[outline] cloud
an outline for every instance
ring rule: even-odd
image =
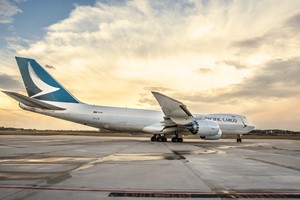
[[[160,92],[172,91],[173,90],[168,88],[162,87],[145,87],[144,90],[146,90],[148,92],[149,90],[149,92],[153,91]]]
[[[45,68],[51,69],[55,69],[55,67],[47,64],[46,63]]]
[[[171,89],[162,87],[145,87],[143,93],[142,91],[139,95],[139,100],[138,98],[139,105],[147,105],[151,107],[157,107],[158,105],[157,101],[156,100],[151,92],[152,91],[163,93],[173,93],[175,92]]]
[[[219,103],[226,103],[230,104],[237,101],[258,101],[261,99],[281,99],[289,98],[300,97],[300,75],[300,57],[296,57],[288,59],[276,59],[268,62],[264,64],[264,67],[260,68],[251,76],[245,79],[240,83],[229,86],[225,88],[219,88],[214,90],[198,93],[192,95],[188,95],[176,94],[176,96],[182,96],[185,100],[201,102],[214,103],[218,102]]]
[[[266,36],[255,37],[238,41],[233,42],[233,46],[240,47],[240,48],[255,49],[260,46],[264,44],[266,42],[267,36],[265,35]]]
[[[13,77],[3,73],[1,73],[0,76],[0,88],[4,90],[15,90],[13,91],[20,90],[22,87],[22,85],[20,81]]]
[[[288,18],[285,23],[287,27],[294,28],[295,30],[299,30],[300,28],[300,12],[297,13]]]
[[[215,64],[217,60],[222,60],[235,52],[227,48],[231,40],[236,38],[236,35],[243,34],[243,31],[236,31],[233,35],[231,27],[224,27],[224,13],[230,13],[226,20],[235,19],[237,14],[242,13],[243,5],[231,3],[225,5],[221,2],[213,4],[207,4],[196,1],[181,2],[167,1],[127,1],[121,4],[108,4],[99,2],[94,6],[78,6],[73,10],[68,18],[50,26],[44,39],[33,43],[27,48],[19,48],[17,54],[37,58],[41,62],[48,63],[59,67],[56,74],[72,73],[80,79],[85,79],[88,88],[95,89],[96,80],[101,80],[102,85],[108,82],[111,88],[106,90],[99,87],[91,93],[106,92],[117,94],[121,91],[125,91],[128,85],[136,91],[135,95],[139,94],[144,87],[156,85],[167,88],[177,88],[181,90],[192,90],[191,85],[197,85],[197,90],[201,90],[207,87],[206,83],[213,79],[218,79],[218,81],[210,82],[209,87],[216,87],[240,81],[243,74],[234,69],[225,71]],[[202,73],[196,73],[199,66],[207,66],[215,72],[209,74],[213,77],[202,77]],[[74,82],[74,78],[70,77],[61,77],[67,82]],[[240,21],[234,21],[235,27],[244,26]],[[85,91],[82,86],[74,85],[79,90]],[[223,74],[235,75],[231,77]],[[238,13],[232,12],[237,9]]]
[[[1,39],[5,40],[6,44],[6,48],[4,50],[2,47],[2,51],[6,50],[10,50],[10,51],[14,52],[14,55],[19,49],[23,49],[25,47],[30,45],[34,41],[24,38],[23,38],[19,36],[12,34],[13,35],[5,36],[0,36]]]
[[[218,63],[223,64],[230,66],[232,66],[239,70],[244,69],[248,67],[246,64],[242,63],[242,61],[236,60],[225,60]]]
[[[12,18],[15,14],[23,12],[18,7],[8,0],[0,0],[0,23],[11,23],[13,20],[13,18]]]
[[[200,73],[207,74],[205,73],[210,73],[213,71],[211,69],[207,68],[199,68],[197,71]]]
[[[298,27],[300,1],[281,1],[274,4],[273,0],[251,1],[152,1],[135,0],[122,2],[114,1],[97,2],[94,6],[76,6],[66,19],[45,28],[46,34],[42,40],[23,42],[25,45],[20,44],[20,40],[16,40],[10,48],[15,48],[18,55],[35,58],[41,65],[55,66],[56,70],[51,71],[54,77],[58,80],[77,97],[81,100],[103,105],[151,108],[155,107],[160,109],[149,90],[156,90],[171,96],[190,105],[194,111],[238,111],[244,107],[259,108],[262,99],[269,101],[276,99],[292,99],[293,93],[300,87],[295,84],[298,80],[294,74],[299,74],[298,69],[294,67],[299,61],[300,38]]]
[[[267,62],[264,67],[258,70],[256,74],[253,75],[253,77],[247,79],[240,84],[233,86],[232,91],[224,95],[228,97],[232,97],[251,98],[287,98],[292,97],[299,96],[300,86],[300,57],[294,57],[296,58],[285,59],[287,60],[278,59]]]
[[[250,1],[246,4],[229,2],[225,4],[221,2],[209,3],[194,2],[152,1],[131,1],[120,4],[108,4],[99,2],[94,6],[77,6],[72,12],[68,18],[50,26],[44,40],[33,43],[28,48],[19,50],[19,54],[28,55],[35,57],[60,67],[59,74],[71,72],[80,79],[85,79],[89,88],[93,89],[95,84],[93,80],[101,80],[100,83],[104,84],[111,79],[109,92],[116,93],[129,85],[137,89],[135,94],[139,94],[138,90],[155,85],[166,88],[176,88],[180,90],[206,90],[217,89],[222,86],[236,84],[249,76],[235,70],[245,69],[249,64],[247,60],[255,59],[256,53],[262,45],[271,45],[277,41],[287,49],[286,54],[292,55],[296,53],[290,50],[290,43],[297,43],[296,39],[285,44],[282,40],[282,31],[278,28],[296,22],[297,14],[289,17],[281,13],[285,11],[294,12],[297,2],[282,3],[280,10],[268,1],[263,1],[259,3],[255,1]],[[268,48],[266,52],[272,57],[282,54],[282,49]],[[254,16],[260,16],[260,20],[256,23],[251,23]],[[68,82],[73,82],[73,77],[62,77]],[[243,53],[241,49],[252,49],[251,53]],[[268,5],[273,12],[267,12],[263,9]],[[273,21],[274,16],[278,16],[279,25]],[[236,69],[230,70],[223,64],[232,66]],[[210,67],[198,69],[198,65],[204,65]],[[236,38],[244,38],[249,37],[241,41]],[[43,55],[47,55],[47,60],[43,59]],[[207,77],[209,71],[215,71]],[[241,48],[237,52],[236,47]],[[190,87],[194,84],[198,87]],[[78,90],[84,89],[79,86]],[[203,73],[193,73],[199,71]]]
[[[295,15],[287,16],[282,17],[282,19],[278,20],[278,23],[266,28],[265,31],[255,35],[249,35],[245,38],[240,40],[236,40],[231,43],[232,47],[239,49],[239,54],[245,54],[254,53],[254,54],[266,52],[271,53],[272,51],[272,55],[277,57],[284,56],[298,56],[297,50],[300,45],[300,38],[299,34],[300,26],[300,14],[298,10]]]

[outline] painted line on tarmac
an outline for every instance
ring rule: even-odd
[[[36,190],[59,191],[67,191],[90,192],[103,192],[110,193],[109,196],[112,197],[157,197],[176,198],[180,197],[191,198],[198,198],[202,197],[211,198],[296,198],[300,199],[300,191],[269,191],[265,192],[261,191],[251,192],[226,191],[222,190],[223,191],[205,191],[171,190],[150,190],[128,189],[124,190],[112,189],[75,188],[61,187],[44,187],[36,186],[8,185],[0,185],[0,189],[19,189]]]

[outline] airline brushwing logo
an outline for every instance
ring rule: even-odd
[[[42,91],[38,93],[30,97],[33,97],[31,98],[41,96],[46,94],[54,92],[59,90],[61,88],[54,87],[49,85],[40,79],[33,69],[29,61],[28,62],[28,68],[29,74],[31,78],[31,79],[36,86],[37,87]]]

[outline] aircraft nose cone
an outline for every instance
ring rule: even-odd
[[[247,125],[247,130],[248,128],[249,132],[253,130],[254,130],[255,126],[253,125],[249,125],[248,127]]]

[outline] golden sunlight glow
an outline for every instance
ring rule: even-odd
[[[46,69],[80,100],[87,103],[112,106],[159,109],[150,91],[157,90],[186,103],[193,113],[209,113],[220,112],[244,114],[260,128],[300,129],[300,114],[295,108],[299,102],[299,62],[300,36],[299,13],[300,1],[285,1],[277,5],[271,1],[203,1],[181,1],[175,7],[172,1],[126,1],[121,5],[107,4],[98,2],[93,6],[76,6],[67,18],[47,27],[45,36],[41,40],[30,43],[28,47],[17,46],[17,55],[36,59],[42,66],[51,65],[55,69]],[[13,116],[9,110],[19,110],[17,103],[5,95],[0,93],[0,104],[2,126],[11,126],[62,129],[86,129],[86,127],[54,119],[42,116],[36,114],[19,112]],[[15,77],[20,77],[14,58],[10,56],[9,61],[0,61],[4,71]],[[39,124],[34,122],[40,118]],[[0,52],[0,58],[5,57]],[[17,90],[25,91],[19,87]],[[13,118],[18,123],[12,122]],[[298,73],[298,78],[294,75]]]

